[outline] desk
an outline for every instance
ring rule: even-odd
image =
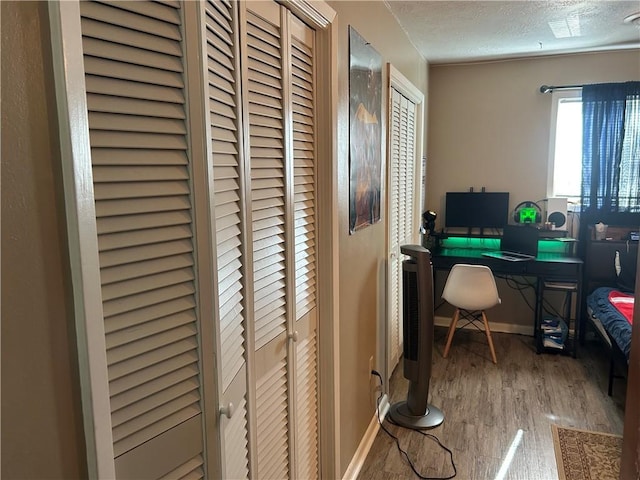
[[[432,251],[432,262],[434,271],[439,270],[450,270],[454,264],[461,263],[486,265],[490,267],[495,274],[536,277],[535,289],[536,295],[534,318],[534,335],[538,352],[543,351],[540,327],[543,313],[543,298],[546,285],[563,283],[574,286],[573,292],[577,293],[574,332],[564,351],[576,356],[576,340],[580,334],[582,279],[583,261],[579,258],[571,256],[566,252],[568,244],[551,240],[540,240],[538,257],[534,261],[512,262],[483,256],[482,253],[493,250],[498,250],[499,240],[493,239],[476,239],[464,241],[457,238],[448,243],[443,242],[442,246]]]

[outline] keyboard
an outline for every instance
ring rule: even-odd
[[[533,256],[525,254],[518,253],[516,252],[503,251],[501,252],[504,258],[515,259],[530,259],[534,258]]]
[[[502,251],[497,251],[493,252],[486,252],[482,253],[483,256],[495,258],[508,261],[515,262],[535,260],[534,256],[522,254],[516,252]]]

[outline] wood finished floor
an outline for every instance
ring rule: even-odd
[[[554,354],[535,354],[532,337],[510,334],[493,333],[498,365],[492,364],[485,334],[473,331],[458,331],[454,337],[448,359],[442,359],[446,330],[437,327],[434,347],[429,402],[444,411],[445,421],[439,427],[424,431],[438,437],[443,444],[452,450],[459,480],[550,480],[558,478],[551,434],[551,424],[622,435],[624,414],[625,380],[616,380],[612,398],[606,394],[608,362],[596,340],[587,341],[580,351],[577,359]],[[433,441],[417,432],[392,425],[387,419],[383,424],[400,439],[400,444],[408,453],[421,475],[427,477],[447,477],[453,473],[448,454]],[[395,480],[417,478],[388,435],[381,428],[357,478],[364,480]],[[392,375],[390,390],[391,404],[406,399],[408,381],[404,380],[401,363]],[[523,431],[507,470],[502,465],[519,430]]]

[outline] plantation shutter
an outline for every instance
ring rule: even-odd
[[[193,234],[189,155],[187,150],[181,14],[178,3],[127,2],[101,3],[81,2],[82,39],[89,120],[110,396],[112,432],[116,470],[118,478],[204,478],[202,412],[200,393],[198,319],[196,313]]]
[[[239,93],[239,76],[237,56],[237,10],[231,1],[214,0],[205,3],[207,48],[209,107],[211,120],[217,262],[219,315],[217,332],[219,339],[219,398],[222,405],[234,405],[232,418],[221,417],[222,440],[223,478],[240,479],[249,477],[246,383],[245,335],[244,284],[243,266],[246,262],[243,253],[243,184],[244,169],[241,155],[242,139]]]
[[[392,373],[402,353],[403,334],[402,323],[402,262],[400,249],[401,245],[412,243],[415,237],[416,221],[413,217],[415,198],[414,184],[415,170],[415,135],[416,105],[392,86],[390,104],[390,257],[389,261],[390,283],[390,333],[389,342],[390,351],[388,371]]]
[[[316,288],[316,182],[314,72],[314,32],[300,21],[292,17],[291,24],[291,44],[292,88],[291,92],[293,117],[294,195],[295,225],[295,330],[297,336],[295,355],[296,376],[295,385],[295,434],[296,470],[294,478],[305,479],[319,478],[317,393],[317,323]]]

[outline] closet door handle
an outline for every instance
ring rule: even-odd
[[[295,331],[288,334],[288,338],[294,342],[297,342],[298,340],[298,333],[299,332]]]
[[[229,402],[227,406],[221,406],[219,409],[220,414],[225,416],[229,419],[231,419],[234,413],[235,409],[233,403]]]

